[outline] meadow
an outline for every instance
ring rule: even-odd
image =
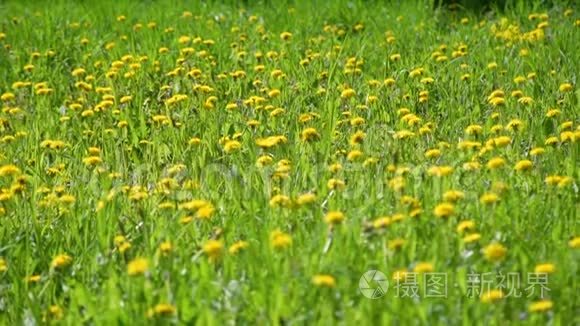
[[[580,53],[580,12],[573,2],[512,1],[489,10],[466,10],[459,6],[435,8],[430,1],[381,2],[377,1],[101,1],[1,1],[0,11],[0,325],[128,325],[161,324],[232,325],[362,324],[409,325],[571,325],[580,323],[580,231],[579,227]]]

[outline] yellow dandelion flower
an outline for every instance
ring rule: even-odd
[[[562,83],[559,87],[559,91],[562,92],[570,92],[574,89],[573,88],[572,84],[568,83]]]
[[[160,252],[164,255],[169,255],[173,250],[173,243],[172,245],[171,241],[163,241],[159,246],[159,248]]]
[[[384,216],[386,217],[380,217],[374,220],[372,223],[373,228],[378,229],[384,228],[388,227],[391,223],[392,222],[390,217]]]
[[[269,204],[272,207],[288,207],[291,203],[291,201],[289,197],[285,195],[280,194],[276,194],[278,195],[275,195],[270,199]]]
[[[345,188],[346,186],[344,181],[339,179],[331,178],[327,183],[327,188],[333,190],[341,190]]]
[[[424,153],[425,157],[430,159],[433,158],[437,158],[441,156],[441,151],[438,149],[431,149],[427,151],[426,150],[425,155]]]
[[[306,193],[299,195],[297,199],[296,200],[296,204],[300,205],[298,206],[308,205],[313,203],[317,200],[317,196],[313,193]]]
[[[505,295],[502,290],[498,289],[493,289],[495,290],[489,290],[481,295],[480,300],[484,303],[493,303],[498,301],[504,298],[506,296]]]
[[[504,159],[501,157],[495,157],[491,159],[490,159],[487,164],[488,169],[493,170],[493,169],[497,169],[503,167],[506,163],[505,159]]]
[[[280,34],[280,38],[285,41],[287,41],[291,39],[293,35],[291,34],[293,33],[288,32],[284,32]]]
[[[503,244],[497,243],[492,243],[487,246],[483,249],[483,253],[485,257],[488,261],[494,262],[498,262],[504,260],[506,256],[507,252],[507,248],[502,245]]]
[[[413,270],[413,272],[418,273],[429,273],[434,271],[434,267],[433,264],[426,262],[420,262],[416,264]]]
[[[210,261],[214,261],[218,260],[221,256],[223,251],[224,243],[218,240],[211,239],[207,241],[206,241],[203,246],[202,248],[203,252],[207,255]]]
[[[102,159],[98,156],[90,156],[83,159],[83,163],[87,166],[94,166],[98,164],[102,163]]]
[[[127,268],[127,272],[129,276],[137,276],[145,274],[149,269],[149,263],[147,259],[143,258],[136,258],[134,259],[128,263]]]
[[[463,242],[467,244],[479,241],[481,238],[481,234],[477,233],[473,233],[465,236],[462,240]]]
[[[352,98],[352,97],[356,96],[356,92],[351,88],[345,88],[341,93],[341,98],[346,99]]]
[[[526,171],[530,170],[533,166],[533,163],[529,160],[522,160],[518,162],[517,163],[514,168],[517,171]]]
[[[404,239],[398,238],[396,239],[395,239],[388,241],[387,246],[390,249],[388,250],[396,251],[401,250],[405,244],[406,242]]]
[[[332,225],[336,225],[340,224],[345,220],[345,216],[342,212],[338,211],[330,211],[325,215],[324,219],[327,224]]]
[[[347,155],[347,160],[353,162],[353,161],[357,161],[363,157],[363,152],[359,150],[351,150]]]
[[[240,142],[235,140],[230,140],[226,142],[224,146],[224,151],[227,153],[231,153],[240,149],[241,149],[242,146]]]
[[[450,203],[445,202],[437,205],[434,209],[433,214],[437,217],[442,218],[446,218],[454,214],[455,213],[455,209],[454,205]]]
[[[442,177],[450,175],[454,170],[453,167],[449,166],[433,166],[428,169],[427,173],[432,176]]]
[[[336,280],[332,275],[324,274],[319,274],[314,276],[313,275],[312,282],[315,286],[321,287],[334,288],[336,285]]]
[[[464,220],[466,221],[462,221],[458,224],[456,229],[458,233],[463,233],[467,231],[471,231],[475,229],[475,222],[471,220]]]
[[[555,272],[556,270],[555,265],[551,263],[543,263],[545,264],[540,264],[536,265],[534,269],[534,273],[549,274],[551,274]]]
[[[569,247],[575,249],[576,249],[580,248],[580,236],[575,236],[577,237],[573,237],[568,243]]]
[[[48,308],[45,319],[52,320],[56,321],[61,320],[64,318],[64,312],[62,308],[60,306],[56,305],[52,305]]]
[[[70,265],[72,262],[72,257],[68,255],[64,254],[60,254],[56,256],[52,260],[51,264],[51,268],[57,269],[61,269],[66,267]]]
[[[534,156],[538,156],[543,154],[545,153],[545,149],[541,147],[535,147],[530,151],[530,155]]]
[[[5,165],[1,167],[0,168],[0,176],[12,176],[21,174],[21,171],[17,166],[13,165]]]
[[[464,198],[465,196],[466,195],[462,192],[457,190],[448,190],[450,191],[446,191],[443,195],[443,199],[448,202],[456,202],[459,200]]]
[[[177,309],[172,305],[167,303],[159,303],[152,308],[148,310],[147,315],[150,319],[156,316],[169,316],[174,315],[177,313]]]
[[[528,311],[532,313],[537,313],[546,312],[552,309],[553,307],[553,302],[549,300],[543,299],[545,300],[541,300],[533,302],[528,306]]]
[[[306,129],[302,131],[301,136],[302,141],[306,142],[313,141],[320,139],[320,135],[318,132],[315,128],[306,128]]]
[[[292,244],[292,239],[290,235],[281,231],[282,230],[275,230],[271,232],[270,236],[270,240],[271,244],[274,249],[284,249],[290,247]]]
[[[534,101],[531,97],[525,96],[523,96],[516,101],[519,103],[525,105],[529,105],[533,103]]]
[[[545,117],[552,118],[558,116],[562,113],[561,112],[559,109],[549,109],[546,113]]]
[[[199,208],[196,213],[195,216],[197,219],[206,220],[210,219],[213,215],[215,211],[215,207],[209,203]]]
[[[499,201],[500,200],[499,196],[495,193],[491,192],[483,194],[480,198],[480,202],[483,204],[493,204]]]
[[[229,247],[228,252],[232,255],[236,255],[242,251],[249,247],[249,243],[247,241],[243,241],[241,240],[234,243],[234,244]]]
[[[13,101],[15,98],[15,94],[10,92],[7,92],[0,95],[0,100],[4,101],[2,102],[6,102]]]

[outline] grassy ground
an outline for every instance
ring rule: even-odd
[[[569,325],[579,321],[578,141],[580,137],[578,78],[579,8],[522,1],[499,12],[478,13],[432,9],[428,2],[392,4],[335,1],[252,4],[192,4],[176,1],[25,2],[0,3],[0,214],[0,324],[141,324],[150,323],[225,324],[504,324],[508,323]]]

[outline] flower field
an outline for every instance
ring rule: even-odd
[[[579,74],[580,8],[566,2],[508,1],[506,7],[471,11],[458,6],[436,7],[429,1],[376,2],[350,1],[233,1],[224,3],[184,1],[103,1],[74,2],[8,1],[0,3],[0,321],[0,325],[114,325],[118,324],[275,325],[319,324],[452,325],[572,325],[580,322],[580,230],[579,226],[580,104]]]

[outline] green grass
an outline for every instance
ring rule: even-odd
[[[570,325],[578,322],[579,229],[578,160],[580,132],[578,74],[579,8],[556,2],[548,7],[540,2],[513,1],[500,11],[476,12],[435,9],[429,1],[399,4],[353,1],[225,3],[172,1],[7,2],[0,3],[0,208],[0,324],[234,324],[539,324]],[[390,282],[387,294],[373,301],[360,294],[359,280],[367,270],[380,270]],[[528,293],[529,277],[540,264],[550,264],[543,312],[532,311],[541,295]],[[470,274],[488,273],[490,289],[502,289],[503,297],[491,303],[471,293]],[[424,273],[413,274],[417,267],[447,276],[445,297],[425,297]],[[417,275],[419,298],[402,297],[394,277],[404,269],[409,283]],[[498,88],[504,92],[504,105],[494,105],[488,97]],[[521,278],[514,287],[501,282],[501,275]],[[331,222],[325,217],[330,212],[342,211],[344,219]],[[255,141],[269,136],[283,136],[261,147]],[[304,203],[297,199],[304,193],[314,194],[312,202]],[[503,166],[489,168],[493,158],[503,158]],[[483,194],[496,195],[494,203],[485,203]],[[358,131],[365,133],[363,141],[351,141]],[[495,256],[489,252],[497,242],[502,246]],[[175,94],[187,95],[171,105]],[[141,257],[147,263],[132,270]],[[245,241],[238,253],[229,250]],[[454,212],[441,212],[448,205]]]

